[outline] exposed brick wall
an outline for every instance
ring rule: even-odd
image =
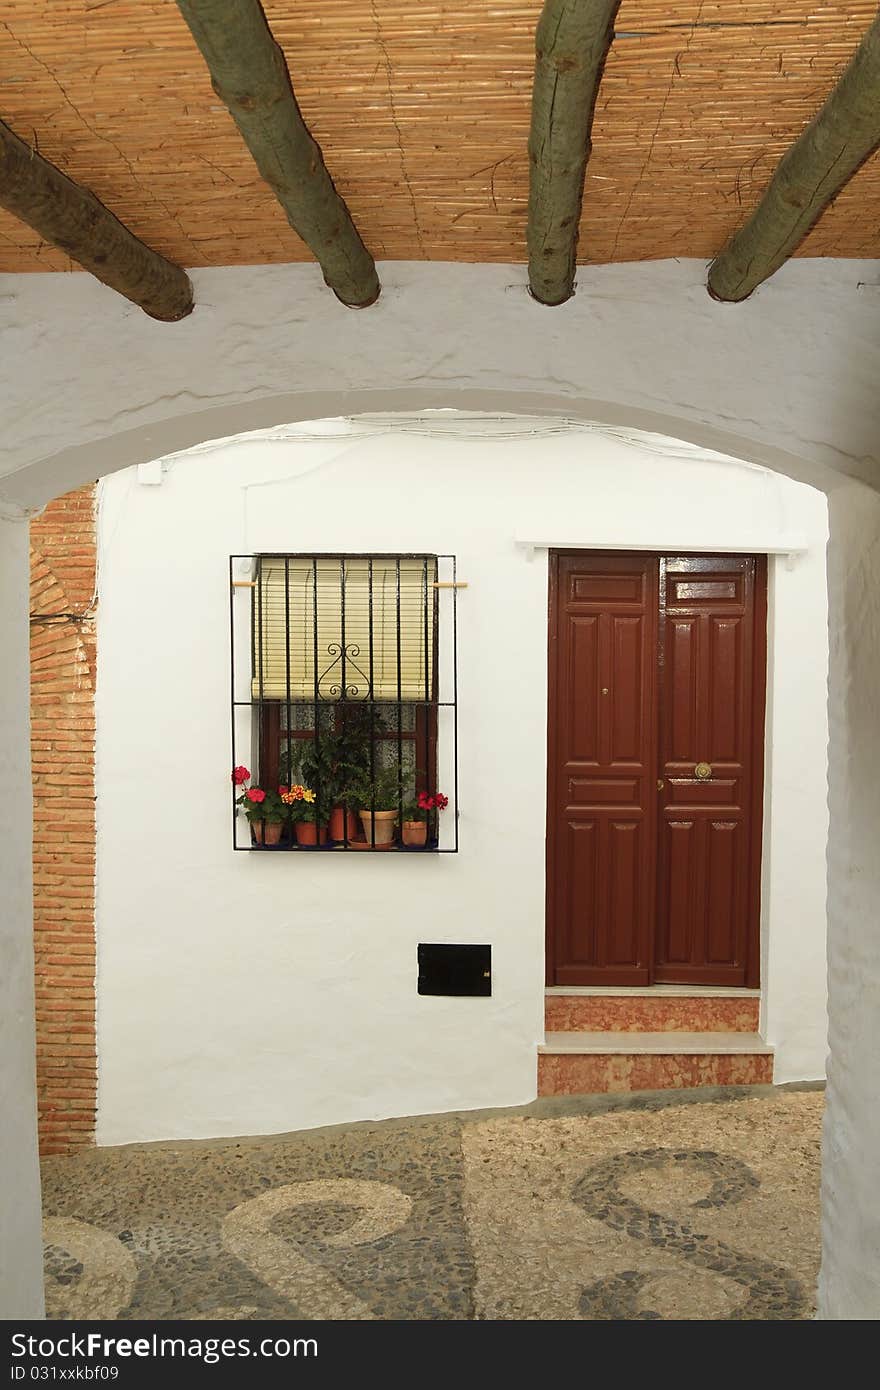
[[[43,1154],[65,1153],[94,1141],[96,1097],[95,1006],[95,817],[94,784],[95,722],[94,699],[96,659],[95,605],[96,563],[95,489],[90,487],[54,500],[31,524],[31,695],[34,804],[34,863],[37,1059],[37,1078],[40,1146]]]

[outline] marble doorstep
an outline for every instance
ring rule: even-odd
[[[673,1032],[651,1033],[615,1032],[564,1032],[547,1032],[544,1044],[538,1047],[539,1053],[545,1055],[575,1054],[686,1055],[708,1054],[713,1055],[772,1055],[773,1051],[756,1033],[732,1032]]]
[[[728,987],[709,985],[674,985],[656,984],[643,987],[621,986],[580,986],[576,985],[546,986],[545,996],[621,997],[625,998],[642,997],[650,999],[662,998],[735,998],[761,998],[761,988]]]
[[[754,996],[646,994],[621,995],[617,994],[548,994],[545,998],[545,1030],[549,1033],[565,1032],[650,1033],[730,1033],[756,1034],[759,1030],[760,998]]]

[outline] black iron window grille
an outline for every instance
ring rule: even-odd
[[[456,557],[415,554],[386,555],[260,554],[230,557],[231,677],[233,752],[233,844],[235,849],[451,852],[458,850]]]

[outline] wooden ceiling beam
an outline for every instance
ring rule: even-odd
[[[261,174],[275,194],[290,224],[318,259],[326,283],[346,306],[365,308],[379,298],[380,286],[373,258],[364,245],[345,204],[335,188],[318,145],[307,128],[298,107],[284,55],[273,36],[258,0],[177,0],[179,8],[207,64],[215,93],[226,104]]]
[[[821,109],[780,161],[758,206],[710,265],[707,288],[714,299],[730,302],[743,301],[787,260],[820,217],[825,208],[880,143],[880,15],[865,35],[855,54]]]
[[[546,0],[536,33],[536,58],[529,143],[530,182],[528,212],[529,287],[533,297],[546,305],[560,305],[574,294],[577,244],[586,168],[592,150],[590,135],[596,99],[620,0]]]
[[[144,310],[149,316],[162,321],[177,321],[191,313],[193,306],[193,288],[185,271],[142,243],[93,193],[76,183],[0,122],[0,205],[107,285]]]

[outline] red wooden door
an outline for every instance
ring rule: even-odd
[[[767,562],[757,557],[583,553],[551,555],[547,851],[548,983],[563,985],[643,985],[655,982],[757,985]]]
[[[664,557],[660,568],[659,797],[660,801],[659,886],[654,979],[658,981],[726,985],[757,984],[763,727],[765,675],[766,561],[753,556]]]
[[[656,816],[655,685],[658,562],[655,556],[582,554],[554,556],[551,590],[548,864],[549,953],[552,983],[637,985],[649,983],[654,905]]]

